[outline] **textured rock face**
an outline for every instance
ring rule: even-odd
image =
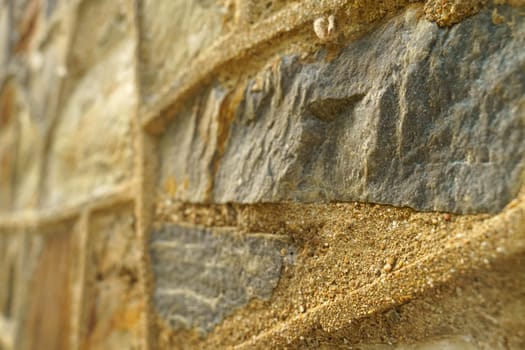
[[[253,298],[266,299],[270,297],[279,279],[285,253],[284,248],[289,252],[293,251],[282,236],[259,234],[237,234],[233,229],[210,229],[164,224],[161,228],[153,233],[151,248],[156,288],[154,298],[158,311],[174,329],[188,329],[195,328],[204,332],[209,331],[225,317],[236,309],[246,304]]]
[[[42,347],[52,349],[66,349],[69,343],[68,335],[71,331],[71,304],[73,296],[73,284],[78,263],[76,257],[78,251],[76,229],[70,222],[53,228],[40,231],[23,231],[17,230],[10,232],[0,231],[0,287],[0,316],[4,316],[8,322],[15,326],[11,338],[7,341],[0,339],[0,349],[5,343],[18,344],[12,348],[22,349],[34,349]]]
[[[27,239],[23,232],[16,231],[14,232],[2,232],[0,239],[0,251],[1,255],[0,282],[2,286],[10,286],[7,288],[3,288],[0,292],[0,312],[8,319],[16,320],[18,311],[16,306],[23,302],[24,293],[19,293],[23,290],[27,290],[27,281],[31,280],[31,275],[34,270],[35,264],[41,251],[42,241],[40,236],[31,240]],[[32,258],[24,261],[20,256],[32,256]]]
[[[132,126],[135,104],[135,92],[133,68],[133,58],[134,42],[125,39],[110,52],[100,64],[93,67],[77,82],[73,85],[69,97],[65,102],[57,123],[56,134],[50,149],[49,173],[46,179],[45,203],[53,205],[76,202],[83,200],[93,193],[103,193],[108,191],[114,186],[128,179],[133,167]],[[101,77],[112,75],[112,80],[105,80]],[[96,141],[86,143],[78,141],[87,139]],[[96,137],[103,134],[105,137]]]
[[[10,127],[14,127],[16,138],[15,147],[9,152],[14,161],[10,164],[6,163],[5,174],[13,176],[10,186],[11,210],[29,209],[37,207],[40,190],[44,157],[46,150],[46,142],[53,124],[62,84],[67,74],[66,61],[68,46],[73,29],[70,17],[62,21],[51,20],[56,8],[62,2],[20,1],[12,4],[12,9],[5,1],[0,7],[0,22],[5,19],[10,27],[0,44],[2,51],[8,65],[0,69],[0,79],[7,78],[3,82],[4,108],[1,108],[2,119],[9,121]]]
[[[8,41],[9,35],[3,35],[0,39],[0,75],[3,74],[8,60],[9,50]],[[3,33],[9,33],[9,19],[7,9],[7,4],[2,3],[0,6],[0,31]]]
[[[14,154],[17,144],[18,134],[16,124],[15,106],[17,102],[17,91],[12,83],[5,83],[0,92],[0,107],[2,112],[0,122],[0,172],[0,211],[6,211],[12,207],[13,188],[15,163]]]
[[[224,89],[216,88],[203,95],[198,102],[198,107],[185,110],[181,115],[177,123],[172,124],[167,133],[161,141],[162,159],[161,181],[165,189],[178,199],[186,201],[205,201],[210,199],[210,191],[213,187],[213,170],[219,157],[219,135],[222,129],[224,139],[224,125],[221,126],[220,112],[227,93]]]
[[[0,89],[0,211],[5,211],[31,207],[35,207],[38,182],[40,177],[41,158],[39,152],[42,145],[42,125],[31,115],[29,106],[19,85],[13,80],[8,80]]]
[[[139,277],[138,265],[140,260],[140,249],[135,231],[135,224],[131,206],[125,206],[114,210],[105,210],[96,212],[90,225],[90,235],[94,238],[88,254],[87,267],[87,286],[84,294],[86,299],[83,324],[88,325],[81,341],[82,349],[110,349],[114,348],[135,349],[140,348],[143,335],[141,327],[141,315],[144,311],[142,303],[140,286],[138,285]]]
[[[72,79],[78,78],[83,74],[88,72],[90,68],[101,64],[106,56],[113,54],[118,51],[118,46],[124,41],[134,41],[133,10],[133,3],[127,0],[119,1],[114,1],[95,0],[91,1],[82,1],[77,10],[77,17],[74,29],[74,34],[71,48],[68,59],[68,75]],[[134,55],[127,53],[129,62],[114,63],[106,63],[114,68],[128,66],[133,63],[132,59]]]
[[[225,92],[219,87],[213,87],[207,100],[181,116],[165,135],[162,145],[161,185],[172,188],[175,198],[191,201],[241,202],[314,201],[365,201],[413,207],[422,210],[441,210],[462,213],[498,211],[515,196],[520,186],[525,150],[525,102],[523,96],[525,85],[525,22],[522,17],[515,17],[514,26],[493,24],[490,11],[485,11],[460,23],[451,29],[442,29],[409,11],[390,21],[370,34],[346,47],[331,62],[320,53],[314,63],[301,62],[298,57],[283,57],[277,66],[262,73],[248,83],[230,121],[217,111],[230,108],[223,101]],[[509,8],[501,8],[501,14],[509,23],[512,18]],[[198,169],[199,176],[189,176],[189,169]],[[470,62],[459,66],[458,61]]]
[[[147,99],[157,94],[169,83],[174,83],[166,79],[181,72],[186,65],[199,53],[212,43],[222,31],[223,23],[227,9],[218,1],[201,0],[195,1],[153,1],[149,0],[141,2],[142,12],[140,34],[141,39],[140,46],[141,66],[140,75],[143,97]]]
[[[42,237],[30,237],[34,244],[41,244],[41,252],[34,266],[33,274],[30,282],[27,286],[28,290],[24,302],[27,308],[26,312],[27,322],[24,327],[20,327],[23,331],[18,334],[21,349],[34,349],[38,347],[51,348],[66,348],[69,341],[67,334],[71,331],[71,321],[72,283],[74,279],[75,255],[73,232],[64,231],[59,233],[55,232]],[[54,317],[45,317],[54,314],[60,314]]]

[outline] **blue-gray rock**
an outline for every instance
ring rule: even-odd
[[[173,224],[163,224],[160,229],[154,231],[150,247],[155,281],[154,301],[160,315],[175,329],[196,329],[204,333],[209,331],[225,317],[254,298],[269,299],[279,280],[282,266],[285,261],[292,262],[294,255],[294,249],[289,243],[287,237],[269,234],[239,234],[232,228],[212,229],[182,226]]]
[[[239,202],[244,203],[298,201],[307,202],[330,201],[362,201],[413,207],[419,210],[436,210],[460,213],[495,212],[503,208],[518,192],[523,182],[525,145],[525,19],[503,5],[499,10],[509,23],[492,24],[490,9],[486,10],[450,28],[440,28],[409,9],[370,33],[344,47],[335,59],[329,60],[323,52],[318,53],[313,62],[303,62],[296,56],[283,56],[279,64],[260,73],[248,83],[231,123],[222,114],[227,90],[218,86],[212,87],[204,101],[183,113],[170,128],[162,141],[161,184],[172,176],[179,185],[174,198],[191,202]]]

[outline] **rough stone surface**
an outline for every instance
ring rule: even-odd
[[[75,236],[71,231],[63,230],[50,233],[41,237],[30,237],[36,242],[32,244],[41,244],[41,250],[34,265],[34,269],[28,284],[26,284],[26,298],[23,303],[25,319],[19,326],[17,337],[18,349],[34,349],[38,348],[55,349],[70,349],[70,339],[68,335],[71,330],[72,281],[77,271],[74,264],[75,258],[74,240]],[[54,315],[52,318],[47,315]]]
[[[70,96],[65,102],[59,117],[51,147],[46,182],[44,202],[47,206],[81,201],[94,194],[107,192],[114,186],[128,179],[133,170],[132,120],[136,107],[133,61],[134,42],[124,39],[114,50],[82,77],[70,92]],[[88,143],[83,140],[94,140]]]
[[[116,1],[94,0],[88,1],[81,1],[77,10],[77,17],[74,36],[68,60],[68,74],[71,80],[79,79],[84,74],[92,67],[98,65],[104,61],[105,56],[114,54],[118,49],[119,44],[127,40],[133,40],[134,29],[133,26],[133,1],[127,0]],[[121,65],[131,65],[132,61],[122,62]],[[109,76],[99,78],[108,80]],[[112,69],[118,66],[112,65]]]
[[[16,319],[18,311],[16,307],[20,303],[17,291],[20,287],[22,281],[28,279],[28,273],[33,268],[28,268],[28,265],[32,265],[30,261],[22,261],[22,257],[25,253],[24,244],[24,236],[23,232],[15,232],[8,233],[2,232],[2,236],[0,236],[0,285],[9,287],[0,289],[0,315],[7,319]],[[28,250],[37,257],[39,250],[33,251]],[[25,264],[25,269],[21,267]]]
[[[131,207],[127,206],[115,210],[99,211],[93,216],[90,226],[89,232],[93,240],[89,250],[86,264],[88,269],[86,281],[83,327],[84,331],[81,341],[81,349],[139,349],[144,335],[140,326],[144,311],[139,283],[139,273],[140,249]]]
[[[500,13],[509,24],[493,24],[490,10],[486,10],[448,29],[443,29],[419,16],[413,9],[389,21],[369,35],[348,45],[332,61],[319,54],[313,63],[303,62],[297,57],[284,57],[271,69],[261,73],[248,83],[230,126],[228,118],[215,118],[215,125],[206,115],[213,115],[221,102],[223,88],[213,87],[207,102],[184,113],[165,135],[162,145],[161,185],[173,189],[174,198],[191,201],[239,202],[318,201],[365,201],[413,207],[422,210],[439,210],[463,213],[498,211],[515,196],[522,182],[525,147],[525,101],[523,95],[525,88],[525,22],[522,16],[513,16],[509,7],[500,7]],[[179,173],[193,171],[185,169],[199,169],[199,176],[181,177]],[[223,137],[214,136],[221,125]],[[464,65],[457,65],[458,61],[470,62]],[[204,176],[201,169],[208,169]]]
[[[71,313],[71,306],[73,294],[73,285],[74,276],[78,273],[75,255],[78,251],[76,240],[77,236],[74,225],[70,222],[60,225],[35,231],[14,230],[10,232],[0,231],[0,286],[9,286],[9,288],[0,288],[0,318],[12,322],[10,338],[13,349],[34,349],[38,348],[55,349],[70,349]]]
[[[51,64],[52,73],[62,76],[63,81],[49,153],[49,160],[46,167],[42,204],[46,206],[83,201],[90,195],[104,193],[129,178],[133,168],[132,129],[132,120],[135,114],[136,102],[134,55],[136,46],[132,24],[133,18],[133,4],[130,0],[108,1],[81,1],[76,10],[77,16],[72,30],[64,31],[71,36],[71,46],[66,58],[66,65]],[[66,40],[59,30],[55,36],[59,42]],[[83,142],[86,140],[98,140],[94,142]]]
[[[0,87],[0,211],[6,211],[12,208],[12,204],[15,163],[15,154],[18,135],[18,131],[16,127],[15,110],[16,100],[17,94],[13,82],[7,82]]]
[[[51,18],[55,11],[55,7],[52,1],[45,2],[33,1],[12,2],[0,16],[12,14],[11,26],[17,28],[5,36],[5,48],[3,52],[8,60],[9,66],[4,77],[0,68],[0,79],[5,78],[4,87],[12,89],[12,110],[2,109],[3,120],[11,119],[17,134],[15,148],[10,151],[15,160],[12,170],[14,175],[11,185],[11,210],[31,209],[36,207],[39,199],[42,165],[46,144],[53,122],[62,83],[67,72],[65,62],[68,45],[72,32],[71,21],[69,17],[61,21],[52,21]]]
[[[174,329],[188,329],[195,328],[202,332],[208,332],[226,316],[247,303],[253,298],[268,299],[278,282],[284,259],[292,260],[293,250],[288,244],[285,237],[265,234],[254,234],[238,235],[233,229],[211,229],[165,224],[153,232],[151,250],[155,280],[155,289],[154,300],[158,311]]]
[[[187,64],[215,40],[223,30],[223,25],[227,18],[228,9],[226,5],[216,1],[203,0],[193,1],[173,0],[161,1],[149,0],[141,2],[140,31],[140,69],[141,91],[146,103],[148,98],[156,94],[168,84],[174,84],[172,79],[183,71]]]
[[[218,145],[221,131],[221,107],[228,92],[218,87],[206,93],[199,99],[198,104],[201,108],[189,108],[182,112],[177,122],[171,125],[161,143],[161,147],[163,154],[161,158],[161,179],[163,188],[175,198],[186,201],[203,201],[210,200],[210,191],[213,187],[213,180],[212,170],[219,155]]]
[[[5,73],[9,56],[10,47],[9,46],[9,35],[2,35],[0,38],[0,79]],[[9,33],[9,26],[8,5],[4,2],[0,2],[0,32],[5,33]]]
[[[5,211],[36,207],[41,160],[40,154],[42,143],[42,131],[37,120],[30,114],[30,109],[19,84],[12,78],[7,80],[0,88],[0,211]]]
[[[25,251],[24,246],[24,233],[17,230],[7,232],[0,232],[0,350],[9,349],[13,348],[15,335],[15,322],[20,318],[21,313],[18,306],[23,302],[22,293],[23,289],[27,289],[27,285],[23,281],[28,279],[28,274],[32,268],[34,258],[23,261]],[[36,257],[39,253],[39,250],[27,251]]]
[[[72,32],[73,25],[70,20],[65,20],[53,24],[47,33],[38,33],[33,40],[35,48],[31,53],[27,55],[27,71],[25,72],[27,79],[28,98],[34,118],[39,121],[40,127],[43,129],[48,128],[51,120],[54,114],[63,81],[67,75],[66,62],[66,55]]]

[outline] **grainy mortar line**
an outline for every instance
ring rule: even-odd
[[[444,284],[453,279],[470,272],[485,268],[485,265],[501,259],[503,255],[510,256],[525,252],[525,203],[522,199],[517,207],[512,208],[501,216],[497,216],[489,220],[486,227],[464,241],[457,241],[448,245],[439,253],[429,255],[406,266],[384,278],[379,278],[368,284],[332,302],[327,302],[261,333],[250,340],[233,347],[237,349],[250,349],[263,347],[278,343],[289,344],[297,340],[311,329],[319,324],[326,333],[333,333],[342,329],[347,325],[409,301],[419,295],[432,290],[439,284]],[[487,249],[480,249],[481,243],[486,242],[488,236],[490,241]],[[508,230],[497,229],[501,226],[503,220]],[[457,266],[457,261],[463,261],[462,266]]]

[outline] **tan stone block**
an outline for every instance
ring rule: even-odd
[[[55,205],[87,200],[91,196],[109,191],[113,186],[131,178],[133,169],[132,120],[135,110],[134,57],[134,41],[126,40],[116,47],[73,86],[69,98],[65,101],[58,120],[50,150],[49,166],[45,184],[46,192],[44,203]]]
[[[17,301],[16,287],[21,277],[21,253],[23,249],[24,238],[23,234],[7,233],[1,232],[0,237],[0,315],[5,319],[9,320],[16,319],[17,314],[15,308]]]
[[[47,176],[45,182],[46,193],[43,204],[61,204],[87,200],[91,195],[103,193],[128,178],[132,172],[132,157],[131,122],[135,109],[135,92],[134,57],[135,45],[132,26],[133,6],[132,1],[82,1],[78,7],[70,52],[65,67],[50,54],[49,63],[51,73],[65,79],[59,103],[58,118],[50,151],[50,158]],[[49,47],[51,52],[67,41],[66,37],[57,36],[57,47]],[[70,30],[65,30],[62,34],[67,34]]]
[[[9,35],[0,35],[0,79],[4,75],[9,57]],[[0,33],[9,33],[9,25],[8,8],[7,3],[0,2]]]
[[[15,194],[13,201],[13,209],[18,210],[34,208],[37,206],[40,192],[40,183],[42,164],[42,152],[45,140],[45,130],[39,120],[32,115],[27,105],[24,101],[20,101],[20,107],[17,112],[18,134],[18,144],[16,161]]]
[[[68,67],[70,77],[75,80],[85,73],[92,67],[105,60],[105,56],[113,54],[121,43],[128,40],[134,36],[133,23],[133,1],[129,0],[112,1],[100,0],[83,0],[78,7],[75,33],[72,42],[71,51],[68,60]]]
[[[71,344],[71,330],[73,294],[73,287],[78,271],[78,238],[73,222],[69,222],[34,232],[19,230],[0,233],[0,316],[14,327],[10,339],[14,349],[69,349]]]
[[[54,23],[42,36],[31,52],[28,53],[26,63],[28,69],[27,90],[32,112],[41,122],[42,128],[50,124],[50,120],[54,115],[56,105],[62,84],[67,74],[66,59],[66,53],[73,27],[70,18],[65,18]]]
[[[52,35],[56,35],[56,24],[68,22],[72,19],[70,14],[59,12],[67,7],[73,8],[76,1],[66,0],[22,0],[10,2],[8,12],[10,19],[10,35],[8,36],[11,43],[12,52],[17,54],[19,59],[25,60],[29,61],[32,53],[39,50],[40,46]]]
[[[140,248],[136,230],[135,219],[130,206],[125,206],[114,210],[102,211],[94,213],[89,226],[89,249],[86,262],[87,270],[83,309],[81,349],[139,349],[143,336],[141,326],[141,319],[144,315],[144,308],[139,281]]]
[[[39,30],[42,26],[42,20],[41,16],[42,2],[41,0],[20,0],[11,3],[11,22],[10,26],[12,29],[10,36],[12,41],[14,53],[24,53],[30,51],[35,42]]]
[[[20,319],[20,313],[17,307],[21,301],[21,295],[18,286],[22,284],[21,281],[26,277],[24,274],[28,269],[23,270],[22,251],[23,253],[24,237],[23,232],[15,232],[17,231],[8,232],[0,231],[0,349],[11,350],[14,346],[16,320]]]
[[[42,147],[44,142],[42,125],[30,113],[29,106],[19,85],[14,79],[9,79],[0,90],[0,166],[2,170],[0,174],[0,210],[15,210],[35,207],[38,199],[38,188],[40,176]]]
[[[18,131],[16,127],[15,113],[16,97],[15,89],[12,82],[7,82],[2,87],[0,91],[0,211],[5,211],[10,209],[12,205],[14,174],[16,145],[18,136]]]
[[[72,298],[72,279],[75,272],[72,265],[73,255],[71,232],[65,232],[49,234],[43,239],[41,252],[35,265],[33,274],[28,289],[28,297],[25,304],[26,308],[25,321],[19,333],[20,349],[68,349],[70,342],[70,330]],[[42,317],[46,317],[44,323]]]
[[[143,1],[139,16],[139,30],[140,42],[139,53],[142,94],[145,99],[150,99],[169,83],[173,83],[175,79],[194,58],[214,42],[224,31],[224,23],[228,18],[228,6],[218,1],[188,1],[174,0],[152,1]]]

